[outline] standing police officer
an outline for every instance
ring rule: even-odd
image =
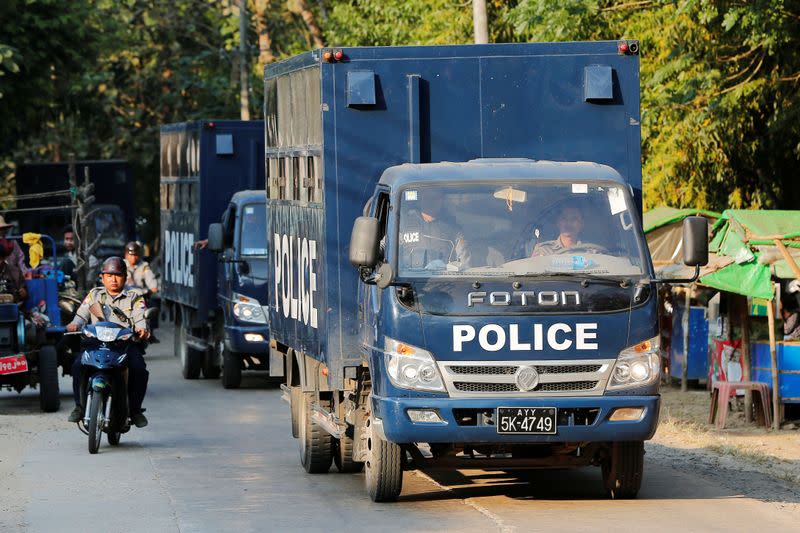
[[[102,320],[107,320],[132,329],[140,339],[145,340],[151,336],[145,314],[146,306],[142,295],[136,290],[124,290],[127,273],[123,259],[118,257],[110,257],[102,263],[101,276],[103,286],[92,289],[83,301],[72,321],[66,327],[67,331],[74,332],[79,330],[88,322],[95,323]],[[142,404],[146,392],[149,375],[143,356],[144,348],[136,342],[128,351],[128,392],[131,421],[139,428],[145,427],[148,422],[143,413]],[[73,389],[76,406],[68,418],[69,422],[78,422],[84,414],[81,407],[80,382],[81,371],[80,352],[77,352],[72,367]],[[108,318],[101,318],[92,313],[90,308],[96,302]],[[116,307],[125,315],[124,319],[109,310]]]
[[[125,254],[125,261],[127,272],[127,276],[126,285],[140,288],[148,290],[152,295],[158,291],[156,278],[151,269],[148,262],[140,259],[141,255],[141,247],[138,242],[132,241],[126,245]]]

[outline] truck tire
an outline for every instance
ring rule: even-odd
[[[60,394],[58,372],[58,354],[53,346],[48,345],[42,347],[39,353],[38,371],[40,406],[41,410],[45,412],[56,412],[60,407]]]
[[[607,493],[613,499],[632,499],[636,497],[641,486],[643,474],[644,445],[643,441],[631,441],[629,442],[615,442],[611,444],[611,452],[609,456],[601,465],[604,485]]]
[[[225,349],[223,353],[222,382],[224,389],[236,389],[240,387],[242,376],[242,361],[240,356]]]
[[[302,406],[300,410],[299,439],[301,464],[307,473],[327,473],[330,468],[333,456],[333,438],[330,434],[312,420],[311,396],[307,394],[301,394]],[[320,405],[324,408],[330,408],[329,401],[319,400]]]
[[[187,331],[183,325],[182,320],[176,320],[174,335],[174,345],[175,355],[180,358],[183,378],[188,379],[196,379],[200,376],[203,354],[192,349],[186,343]]]
[[[295,439],[299,437],[300,411],[302,407],[302,391],[300,386],[291,386],[290,399],[291,425],[292,431],[292,435]]]
[[[364,462],[359,462],[353,461],[353,454],[354,442],[351,436],[346,432],[338,439],[334,439],[334,462],[337,468],[340,473],[356,473],[361,472],[364,466]]]
[[[367,421],[368,449],[368,458],[365,464],[366,470],[366,487],[370,497],[375,502],[387,502],[396,501],[401,492],[403,472],[402,468],[404,452],[399,445],[385,440],[371,431],[371,418]]]
[[[205,379],[219,379],[221,372],[220,362],[224,353],[224,324],[221,320],[217,319],[212,327],[209,342],[209,347],[205,353],[202,368],[202,372]]]

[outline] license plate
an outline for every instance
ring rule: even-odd
[[[16,355],[8,356],[0,358],[0,375],[5,375],[25,372],[28,371],[28,364],[24,354],[18,354]]]
[[[497,412],[496,423],[497,433],[506,434],[556,434],[557,430],[557,409],[553,407],[498,407]]]

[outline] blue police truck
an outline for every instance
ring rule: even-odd
[[[203,120],[161,126],[161,171],[160,194],[162,250],[162,299],[175,324],[175,355],[180,358],[184,379],[197,379],[201,373],[207,378],[218,378],[222,372],[223,385],[227,388],[239,387],[242,369],[267,369],[269,352],[266,318],[261,302],[266,302],[266,203],[264,191],[264,130],[262,121]],[[209,230],[218,231],[219,241],[212,240]],[[208,237],[208,247],[201,246]]]
[[[635,498],[642,482],[644,441],[652,437],[658,421],[660,364],[655,279],[641,225],[641,181],[638,41],[317,49],[265,68],[265,110],[269,253],[271,258],[270,332],[277,350],[287,358],[284,396],[291,405],[293,435],[299,438],[301,463],[307,472],[328,472],[332,460],[343,473],[366,469],[366,488],[373,501],[393,501],[401,492],[403,470],[428,466],[515,468],[600,466],[605,489],[613,498]],[[702,221],[690,219],[685,227],[684,262],[702,265],[707,244]]]

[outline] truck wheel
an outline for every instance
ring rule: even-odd
[[[372,432],[371,426],[372,418],[367,420],[368,450],[368,457],[366,463],[366,487],[370,497],[375,502],[385,502],[396,501],[402,490],[402,465],[404,452],[399,445],[382,439],[381,437]]]
[[[41,410],[45,412],[56,412],[60,407],[60,394],[58,374],[58,358],[56,350],[53,346],[48,345],[42,347],[39,352],[38,373],[40,391],[39,392]]]
[[[307,473],[328,473],[332,460],[332,436],[312,420],[312,403],[310,395],[301,394],[302,406],[300,410],[299,436],[301,463]],[[329,401],[319,400],[320,405],[324,408],[330,408]]]
[[[202,370],[204,378],[209,379],[219,379],[221,371],[220,361],[224,352],[224,325],[221,320],[216,320],[212,328],[210,339],[209,346],[204,355]]]
[[[197,379],[200,374],[203,354],[196,351],[188,347],[186,340],[187,332],[183,326],[182,321],[178,320],[175,325],[174,338],[174,343],[175,355],[180,358],[182,370],[182,374],[185,379]]]
[[[631,499],[636,498],[641,485],[643,474],[644,445],[642,441],[633,441],[629,442],[612,442],[610,456],[601,464],[604,486],[609,496],[613,499]]]
[[[290,403],[291,421],[292,435],[295,439],[299,437],[300,411],[302,407],[302,391],[300,386],[292,386],[290,389]]]
[[[334,462],[337,468],[340,473],[356,473],[361,471],[365,463],[353,461],[353,455],[354,441],[346,431],[339,439],[334,439]],[[348,431],[352,429],[351,427]]]
[[[240,387],[242,376],[242,361],[240,356],[225,349],[223,353],[222,384],[225,389],[236,389]]]

